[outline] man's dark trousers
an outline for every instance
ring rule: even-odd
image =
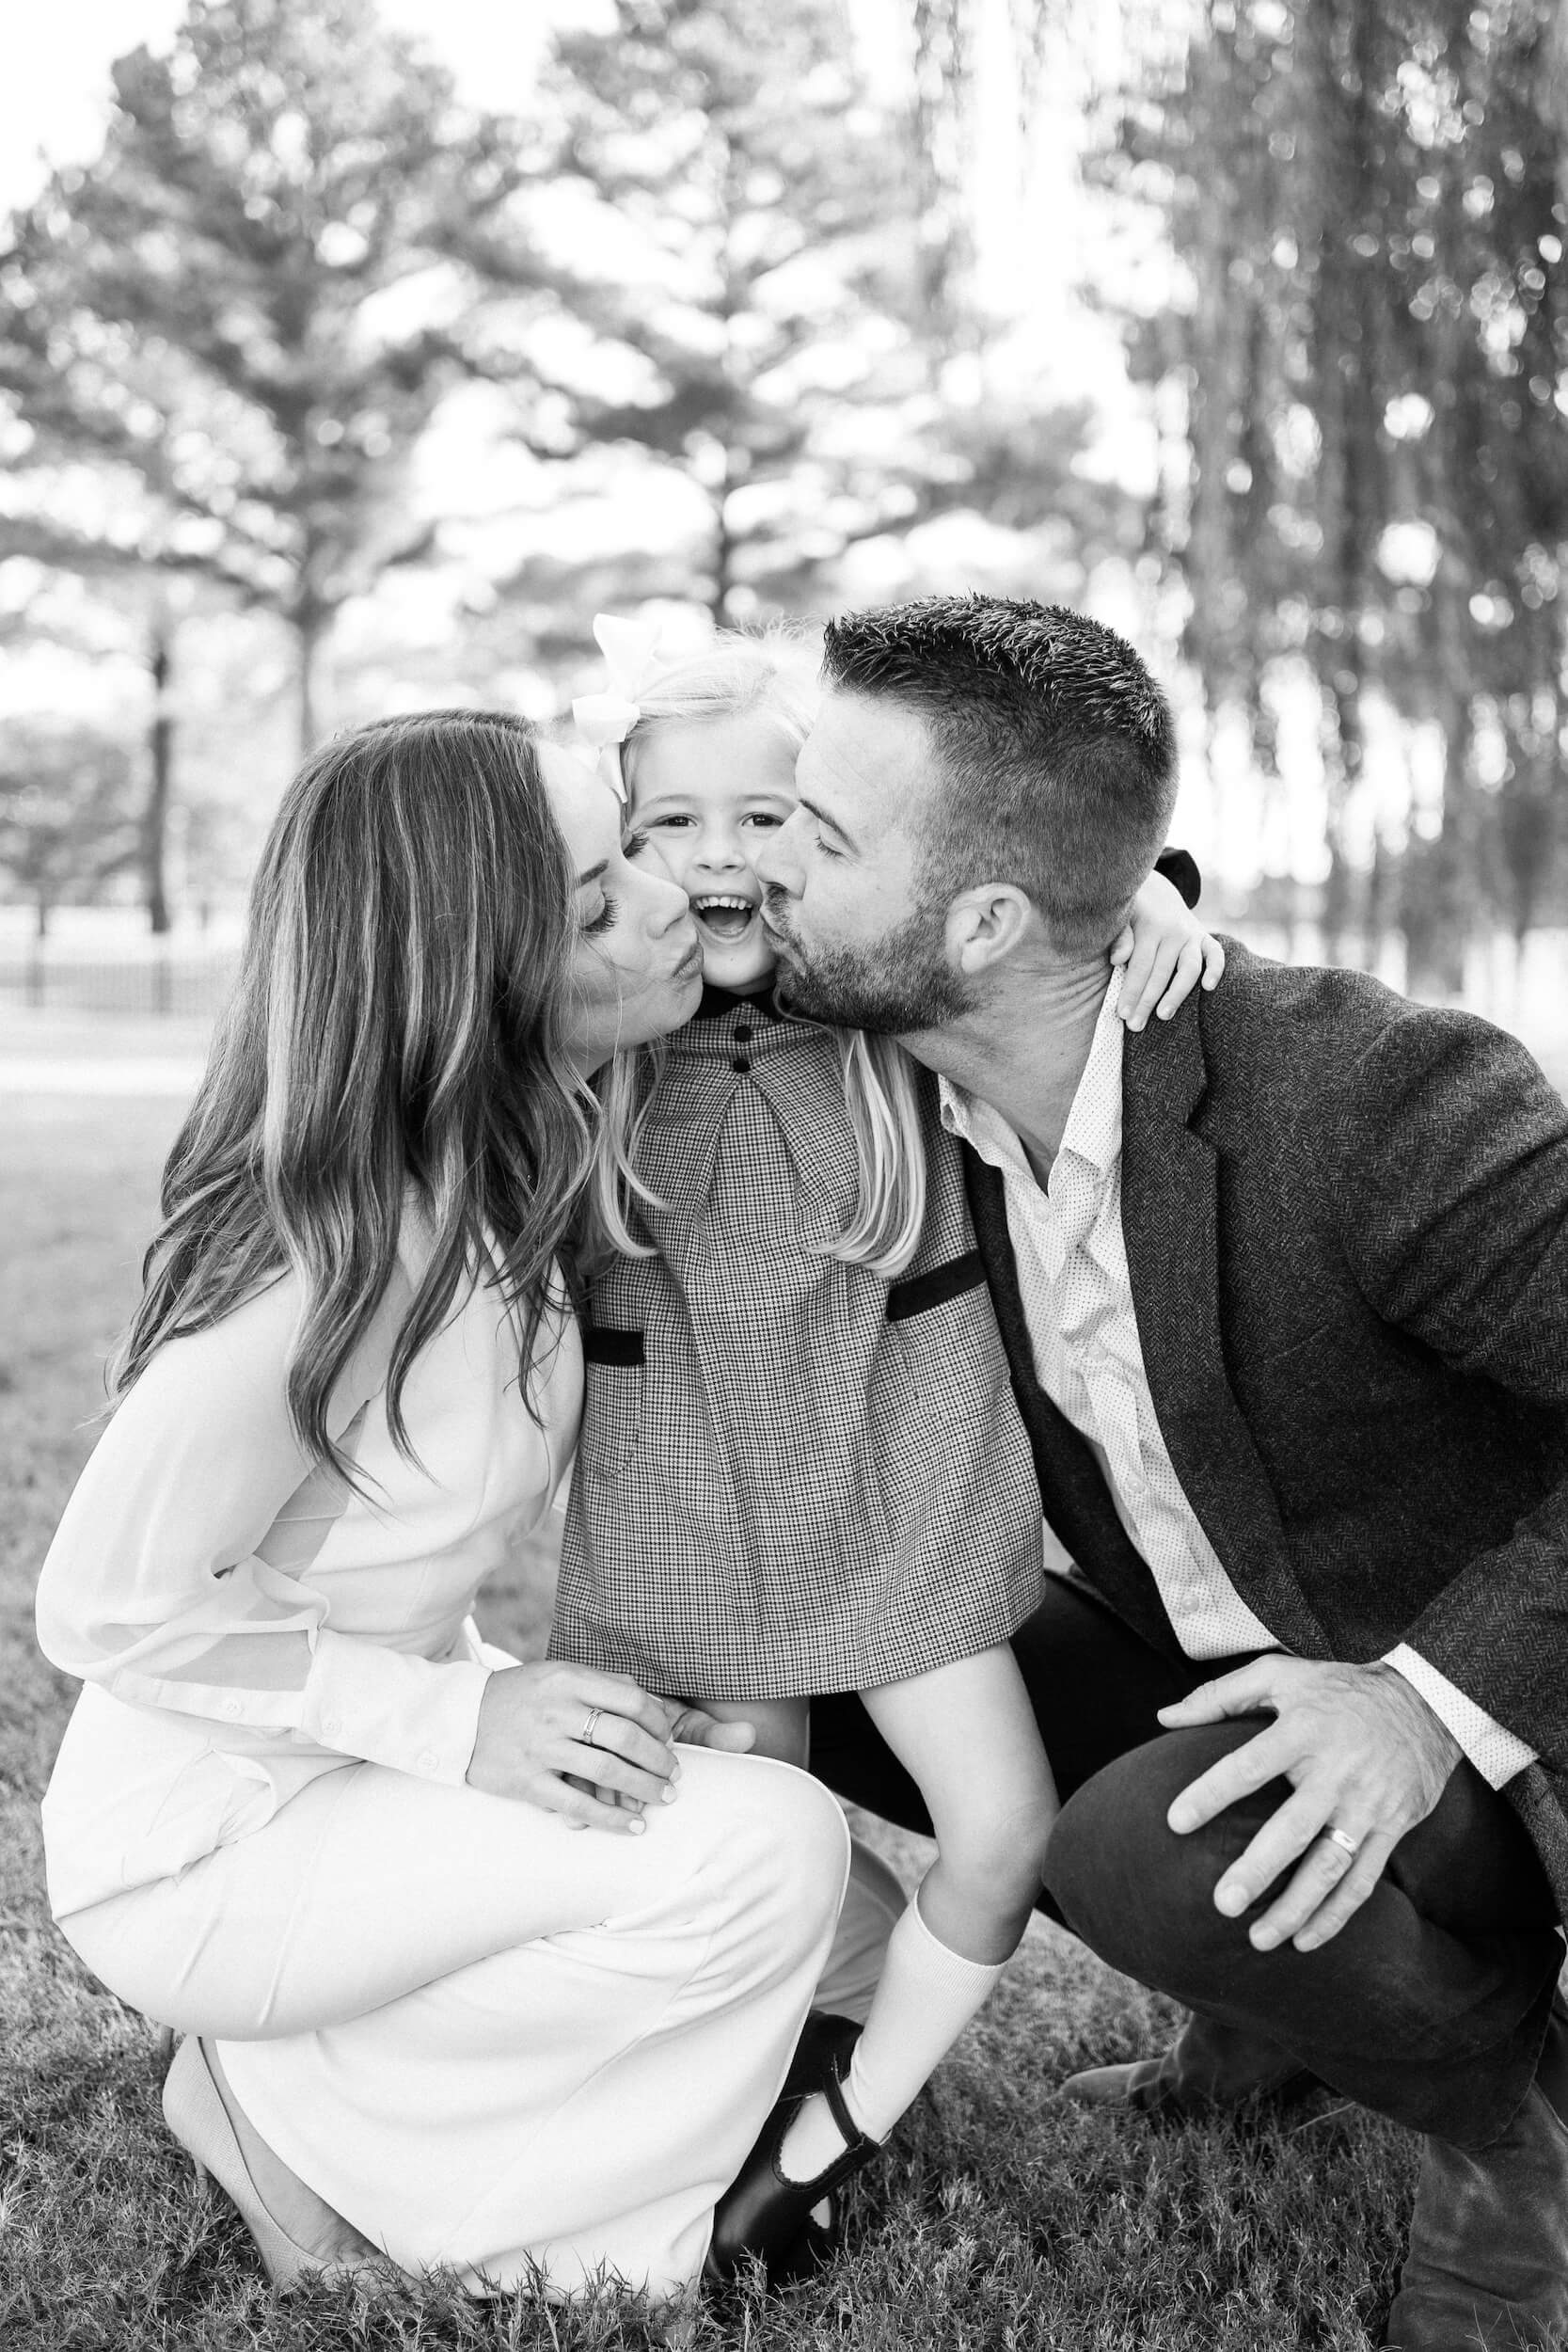
[[[1014,1643],[1064,1805],[1048,1854],[1044,1908],[1120,1971],[1212,2018],[1268,2042],[1347,2098],[1463,2147],[1483,2147],[1506,2127],[1533,2079],[1562,1954],[1553,1893],[1513,1809],[1465,1762],[1457,1767],[1435,1811],[1400,1842],[1375,1892],[1338,1935],[1310,1954],[1284,1946],[1260,1954],[1212,1901],[1215,1883],[1290,1792],[1278,1780],[1184,1838],[1165,1826],[1170,1801],[1220,1756],[1257,1733],[1261,1717],[1179,1732],[1162,1731],[1155,1709],[1246,1661],[1176,1661],[1159,1654],[1076,1580],[1048,1578],[1044,1603]],[[858,1700],[846,1696],[813,1702],[813,1769],[842,1795],[908,1827],[929,1830],[917,1788],[881,1741]]]

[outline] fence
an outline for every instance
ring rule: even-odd
[[[92,960],[45,949],[0,953],[0,1009],[15,1007],[91,1014],[212,1017],[223,1007],[237,971],[238,956],[234,949],[157,952],[132,957]]]

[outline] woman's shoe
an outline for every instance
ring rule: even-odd
[[[736,2179],[718,2204],[706,2268],[711,2279],[729,2280],[752,2256],[760,2257],[771,2285],[793,2284],[825,2260],[837,2241],[836,2189],[881,2151],[881,2143],[859,2131],[843,2098],[842,2078],[861,2028],[851,2021],[814,2011],[808,2022],[784,2089]],[[813,2178],[798,2182],[785,2176],[779,2162],[783,2144],[800,2106],[817,2090],[823,2094],[845,2143],[844,2153]],[[813,2208],[827,2201],[836,2205],[830,2224],[813,2221]]]
[[[313,2281],[368,2283],[373,2273],[370,2258],[323,2257],[296,2242],[262,2201],[251,2177],[201,2041],[189,2034],[181,2042],[166,2077],[162,2108],[170,2132],[193,2158],[198,2181],[210,2173],[227,2192],[251,2233],[270,2280],[281,2293]]]

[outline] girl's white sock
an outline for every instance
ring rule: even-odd
[[[881,1975],[863,2030],[854,2049],[844,2091],[846,2106],[861,2130],[875,2139],[884,2138],[990,1994],[1006,1963],[975,1963],[935,1938],[921,1915],[917,1897],[911,1900],[891,1933]],[[844,2138],[823,2095],[809,2097],[787,2130],[780,2153],[781,2169],[789,2180],[808,2180],[821,2172],[844,2152]]]

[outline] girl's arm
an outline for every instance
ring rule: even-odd
[[[1110,948],[1111,964],[1125,966],[1119,1006],[1120,1016],[1133,1032],[1143,1029],[1151,1011],[1167,1021],[1200,980],[1206,992],[1215,988],[1225,969],[1225,953],[1217,939],[1200,924],[1171,880],[1157,871],[1147,878],[1134,898],[1131,921]]]
[[[38,1598],[39,1641],[55,1665],[126,1700],[235,1726],[293,1731],[321,1745],[454,1785],[465,1779],[489,1669],[467,1661],[435,1663],[329,1628],[325,1597],[260,1555],[270,1530],[305,1486],[321,1486],[287,1416],[283,1378],[299,1300],[293,1281],[280,1280],[210,1328],[167,1343],[154,1357],[116,1412],[72,1494],[44,1565]],[[380,1387],[407,1288],[394,1285],[333,1397],[329,1423],[338,1437]],[[332,1517],[332,1501],[314,1496],[311,1517]]]

